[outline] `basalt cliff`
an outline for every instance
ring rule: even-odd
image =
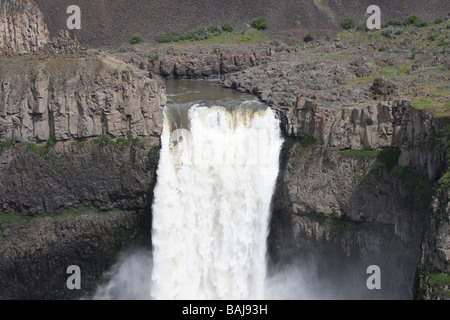
[[[443,39],[428,40],[429,29],[399,27],[377,31],[373,36],[348,32],[332,39],[296,44],[280,42],[153,46],[145,45],[132,47],[126,52],[111,50],[79,50],[79,45],[65,33],[58,39],[50,41],[42,16],[32,0],[0,2],[7,10],[0,15],[1,25],[9,24],[0,49],[4,56],[0,61],[0,299],[67,299],[90,295],[121,251],[134,245],[150,246],[151,208],[162,126],[162,109],[166,103],[164,79],[195,79],[216,77],[226,87],[256,95],[278,113],[285,138],[279,175],[273,201],[273,211],[269,239],[270,269],[313,260],[320,274],[341,291],[337,298],[448,299],[450,265],[449,184],[448,53],[445,48],[433,51],[439,41],[448,42],[448,21],[437,25],[435,30]],[[366,267],[378,264],[382,270],[383,290],[370,292],[366,287]],[[73,291],[66,288],[67,268],[70,264],[80,266],[83,273],[83,289]],[[314,1],[325,10],[324,2]]]

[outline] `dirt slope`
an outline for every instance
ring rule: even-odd
[[[283,1],[261,0],[187,0],[183,1],[169,0],[162,1],[152,0],[78,0],[76,4],[81,8],[82,16],[82,27],[76,34],[82,43],[94,46],[116,46],[127,41],[132,33],[142,33],[148,41],[152,41],[156,34],[172,30],[182,31],[201,26],[212,24],[221,24],[229,21],[239,30],[243,30],[252,18],[263,15],[267,17],[269,26],[267,33],[272,36],[277,35],[285,36],[290,33],[298,35],[311,31],[317,34],[325,34],[340,29],[339,22],[346,16],[352,16],[363,22],[366,10],[369,5],[373,4],[373,0],[287,0]],[[430,21],[438,17],[445,17],[450,11],[450,2],[443,0],[399,0],[395,1],[381,0],[376,2],[382,10],[383,20],[393,17],[402,18],[414,13]],[[69,16],[66,12],[68,6],[74,4],[72,0],[36,0],[44,14],[52,36],[55,36],[60,29],[66,29],[66,21]]]

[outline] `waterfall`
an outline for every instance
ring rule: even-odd
[[[282,143],[278,120],[271,109],[208,107],[196,104],[184,110],[165,108],[164,113],[164,128],[161,138],[162,146],[157,174],[158,178],[154,193],[152,233],[153,251],[153,264],[151,290],[154,299],[263,299],[266,273],[266,239],[268,234],[271,202],[279,169],[279,155]]]

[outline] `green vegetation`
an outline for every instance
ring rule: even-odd
[[[324,233],[337,235],[338,237],[342,237],[348,232],[355,232],[363,230],[372,230],[376,228],[376,225],[373,224],[361,223],[350,221],[341,221],[334,219],[327,219],[324,224],[325,228]]]
[[[77,141],[72,142],[72,145],[79,147],[81,147],[85,146],[86,142],[84,141],[77,140]]]
[[[138,137],[136,138],[129,137],[125,138],[126,137],[121,137],[116,140],[116,145],[128,146],[137,147],[135,146],[142,147],[145,145],[145,140],[142,139]]]
[[[222,27],[223,32],[232,33],[234,31],[234,27],[229,23],[225,23]]]
[[[345,30],[349,30],[354,28],[356,24],[356,20],[354,18],[350,17],[345,17],[342,22],[341,25]]]
[[[41,157],[45,156],[46,155],[48,150],[46,146],[40,146],[33,143],[25,143],[28,147],[29,148],[37,155]]]
[[[101,135],[91,141],[95,143],[99,144],[103,146],[107,145],[111,145],[133,147],[143,147],[145,144],[145,140],[138,137],[137,138],[127,137],[120,137],[114,141],[115,140],[111,139],[102,133]]]
[[[438,137],[438,141],[439,141],[442,147],[444,154],[446,162],[446,172],[439,180],[435,192],[435,197],[439,197],[445,193],[450,187],[450,120],[447,118],[442,120],[443,122],[443,129],[437,133]]]
[[[394,19],[389,19],[383,26],[383,27],[392,26],[401,26],[403,25],[403,21],[402,20]]]
[[[148,154],[148,156],[146,160],[146,164],[147,168],[154,168],[157,166],[158,162],[160,146],[158,145],[156,145],[152,147]]]
[[[208,39],[222,34],[222,28],[215,26],[211,26],[207,27],[203,27],[193,30],[188,31],[184,33],[180,33],[176,31],[171,31],[167,33],[161,33],[156,36],[156,41],[160,43],[180,42],[185,41],[198,41]]]
[[[107,135],[101,134],[96,138],[92,140],[95,143],[102,145],[115,144],[115,142],[111,139],[106,136]]]
[[[354,150],[346,150],[341,152],[340,150],[341,156],[352,157],[362,161],[368,159],[377,159],[385,164],[386,168],[390,174],[398,178],[404,186],[411,190],[411,198],[405,199],[406,203],[413,205],[417,202],[423,212],[427,211],[433,195],[433,191],[428,179],[425,175],[420,174],[410,167],[403,167],[398,165],[398,159],[400,154],[398,151],[384,150],[380,151]],[[379,178],[382,174],[377,168],[373,168],[369,173]],[[367,177],[364,177],[357,180],[363,181]]]
[[[371,82],[375,80],[375,79],[379,77],[383,77],[388,79],[393,77],[405,75],[412,67],[412,64],[406,64],[396,67],[385,67],[381,68],[379,73],[376,75],[365,77],[360,77],[354,80],[351,80],[347,81],[348,83],[352,83]]]
[[[408,166],[404,167],[397,165],[391,171],[392,174],[400,179],[404,185],[412,190],[412,195],[418,202],[422,211],[427,211],[431,201],[433,195],[433,191],[430,185],[428,178],[424,175],[418,173],[412,168]],[[412,203],[412,199],[408,199],[408,203]]]
[[[444,22],[444,19],[442,18],[438,18],[435,20],[435,24],[440,24]]]
[[[315,144],[315,140],[305,137],[296,145],[295,149],[297,157],[299,157],[311,146]]]
[[[122,211],[118,209],[114,209],[109,211],[101,211],[93,207],[87,207],[81,204],[79,207],[73,208],[62,210],[64,209],[59,210],[57,214],[53,215],[47,214],[38,215],[34,216],[30,216],[14,214],[7,214],[0,211],[0,238],[3,234],[11,225],[25,221],[30,221],[38,219],[49,218],[62,218],[75,217],[84,215],[89,214],[108,214]]]
[[[428,107],[433,103],[433,99],[429,98],[423,98],[419,99],[411,100],[411,102],[410,103],[413,108],[418,110],[422,110]]]
[[[26,219],[28,220],[32,218],[32,217],[21,216],[16,214],[6,214],[1,211],[0,212],[0,238],[6,230],[10,227],[10,225],[17,221],[21,219]]]
[[[144,38],[139,34],[133,34],[130,38],[129,43],[132,45],[139,44],[144,42]]]
[[[383,52],[385,52],[387,49],[384,45],[380,47],[378,51]]]
[[[414,14],[408,17],[403,21],[403,25],[407,26],[409,25],[413,25],[417,27],[424,27],[428,26],[428,24],[425,20],[421,20],[417,15]]]
[[[252,20],[250,24],[252,28],[259,30],[264,30],[267,28],[267,24],[266,17],[261,16]]]
[[[368,159],[377,159],[384,163],[389,170],[392,170],[398,163],[398,159],[401,153],[397,151],[385,150],[375,150],[371,151],[367,150],[344,150],[340,152],[341,156],[355,158],[361,161]]]
[[[46,146],[48,148],[52,147],[56,145],[56,142],[51,138],[50,137],[47,141]]]
[[[430,279],[429,277],[428,285],[433,286],[450,286],[450,275],[448,274],[437,272],[431,272],[429,273]]]
[[[158,60],[159,60],[159,54],[157,53],[154,54],[149,56],[149,61],[152,63]]]
[[[314,40],[315,38],[315,36],[311,33],[307,33],[309,34],[305,35],[304,40],[306,42],[310,42]]]
[[[14,147],[15,143],[11,141],[6,141],[8,142],[0,142],[0,152],[4,150],[5,149]]]
[[[427,39],[430,41],[435,41],[438,37],[439,35],[436,30],[433,29],[428,32]]]
[[[128,51],[128,45],[126,44],[121,45],[118,49],[118,52],[123,53]]]
[[[31,82],[35,83],[33,82],[35,82],[37,78],[39,73],[35,72],[37,73],[33,73],[31,76]]]
[[[419,276],[420,279],[424,279],[425,276],[429,279],[423,285],[428,288],[433,288],[433,294],[443,296],[450,300],[450,289],[443,289],[450,286],[450,275],[448,274],[437,271],[423,271]]]

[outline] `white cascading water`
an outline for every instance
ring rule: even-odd
[[[178,128],[169,109],[164,110],[164,127],[161,139],[162,145],[158,170],[158,181],[154,192],[152,241],[153,245],[153,264],[151,294],[154,299],[263,299],[266,273],[266,241],[270,216],[270,207],[279,168],[279,155],[282,144],[278,121],[273,110],[265,109],[210,107],[195,105],[189,108],[187,123]]]

